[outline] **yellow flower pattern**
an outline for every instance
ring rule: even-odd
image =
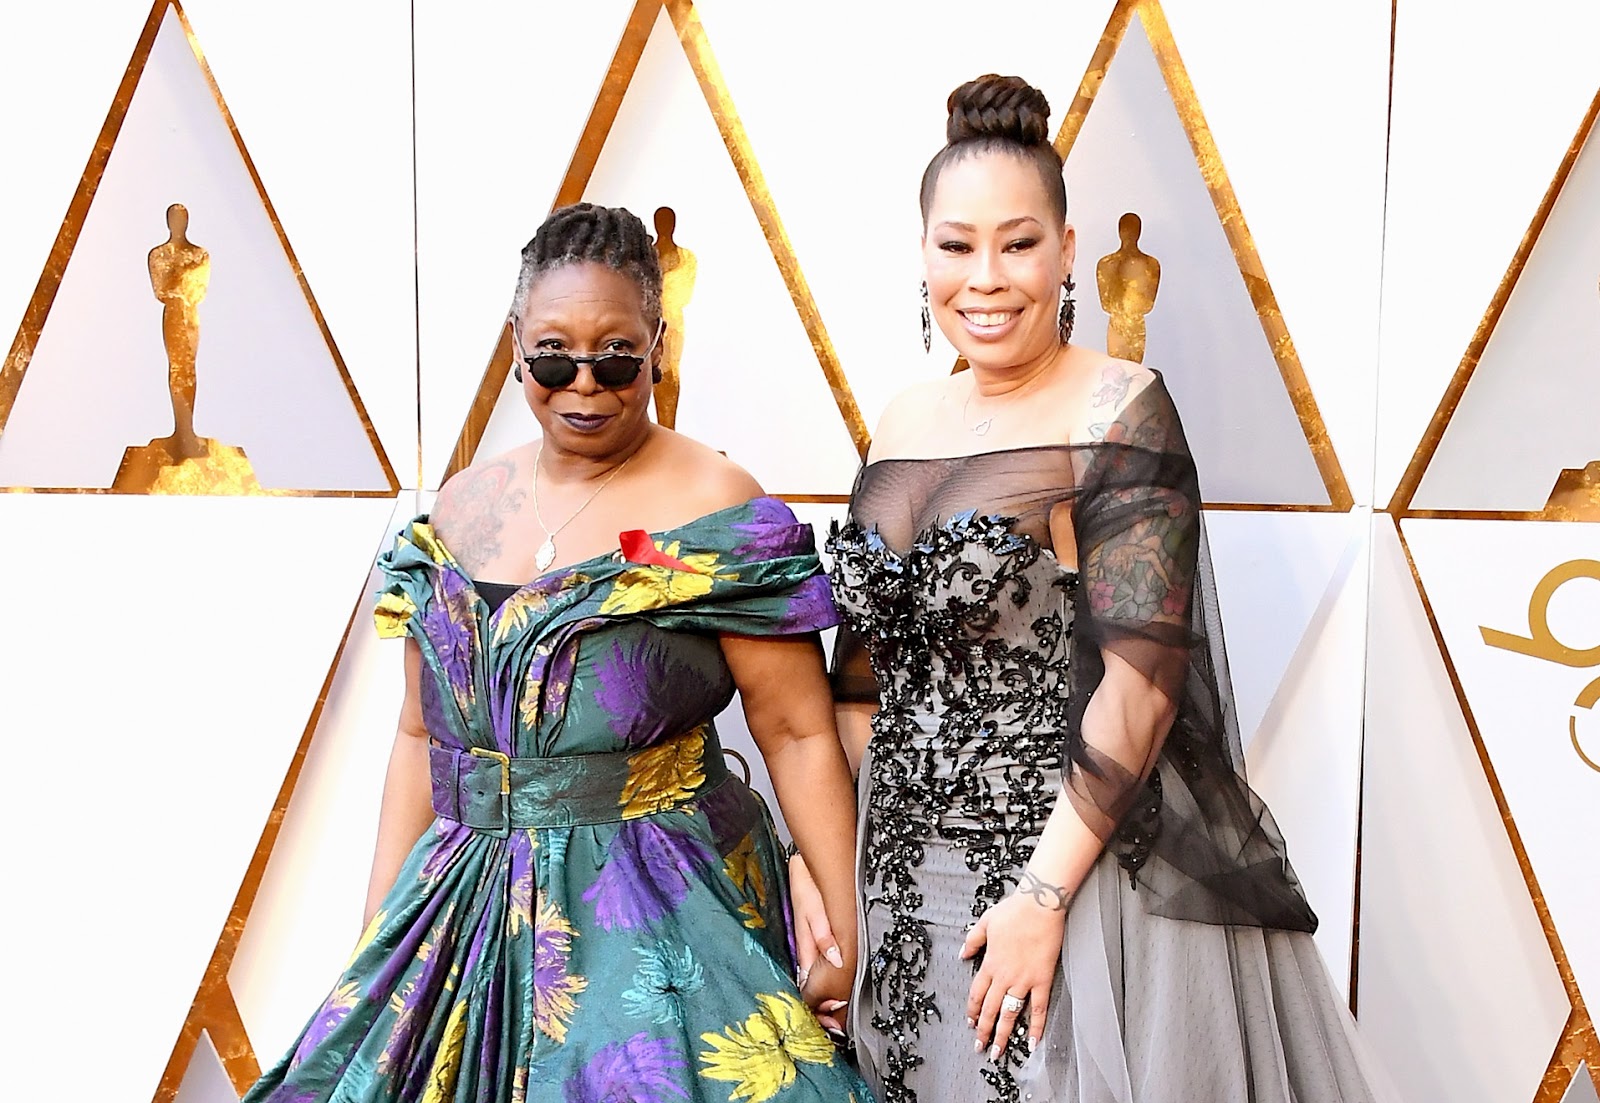
[[[710,594],[715,581],[736,579],[736,573],[718,573],[718,557],[713,553],[681,553],[681,541],[665,544],[656,541],[657,550],[683,563],[690,570],[652,564],[634,565],[619,573],[599,610],[602,615],[633,613],[671,606]]]
[[[407,624],[418,608],[409,595],[403,593],[385,592],[377,601],[374,616],[377,633],[381,639],[402,638],[408,634]]]
[[[387,911],[379,910],[373,917],[358,940],[345,966],[345,970],[349,969],[364,950],[373,942],[381,928],[387,919]]]
[[[421,1103],[446,1103],[453,1100],[462,1060],[466,1026],[466,1012],[470,1001],[461,998],[451,1010],[444,1032],[429,1072]]]
[[[749,898],[737,910],[744,917],[744,926],[751,929],[760,929],[766,926],[760,907],[766,905],[767,895],[763,873],[755,849],[753,833],[746,835],[724,859],[724,868],[731,881]]]
[[[689,800],[706,780],[703,762],[705,736],[699,728],[629,756],[629,771],[619,799],[624,819],[639,818],[672,808]]]
[[[787,993],[757,994],[760,1009],[741,1024],[733,1024],[721,1033],[704,1033],[700,1039],[711,1048],[700,1053],[703,1078],[734,1082],[730,1102],[765,1103],[796,1079],[796,1062],[832,1066],[835,1055],[834,1046],[813,1015],[798,997]]]
[[[539,1029],[557,1043],[565,1042],[569,1023],[578,1009],[576,997],[589,986],[586,977],[568,973],[566,967],[576,930],[554,902],[546,900],[541,892],[535,928],[534,967],[534,1020]]]

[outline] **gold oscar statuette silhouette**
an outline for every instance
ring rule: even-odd
[[[697,261],[694,253],[674,241],[676,214],[670,207],[660,207],[655,213],[656,245],[662,273],[662,306],[665,332],[662,338],[661,381],[655,385],[654,396],[658,423],[667,428],[674,428],[680,389],[680,367],[684,337],[684,309],[692,296],[697,272]]]
[[[192,424],[196,391],[196,362],[200,332],[199,305],[208,290],[211,260],[206,250],[188,240],[188,210],[175,202],[166,211],[169,238],[149,251],[148,264],[152,290],[163,306],[162,333],[168,360],[168,380],[175,429],[169,436],[152,439],[147,445],[127,447],[112,486],[114,492],[157,494],[263,494],[243,450],[197,435]]]
[[[1096,268],[1097,287],[1102,307],[1108,315],[1107,351],[1112,357],[1142,363],[1146,342],[1146,316],[1154,307],[1160,280],[1160,263],[1137,246],[1143,223],[1137,214],[1128,211],[1120,218],[1118,226],[1120,245],[1116,251],[1099,259]]]

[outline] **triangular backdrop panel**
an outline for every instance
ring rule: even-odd
[[[683,315],[681,381],[676,427],[747,467],[770,493],[846,492],[860,461],[825,376],[667,12],[659,15],[583,199],[631,209],[652,229],[656,209],[669,206],[676,214],[675,242],[695,255],[697,274]],[[538,434],[515,380],[507,379],[476,456],[485,458]]]
[[[0,438],[0,485],[102,489],[112,484],[125,448],[167,435],[173,428],[162,305],[153,292],[146,254],[168,238],[167,208],[177,202],[188,208],[188,239],[209,253],[210,280],[199,306],[195,431],[244,450],[262,487],[273,489],[393,491],[385,460],[347,386],[337,355],[322,328],[175,8],[167,8]]]
[[[1597,1093],[1595,1081],[1591,1071],[1586,1063],[1579,1067],[1560,1103],[1600,1103],[1600,1093]]]
[[[71,752],[40,765],[42,781],[12,792],[9,808],[18,822],[49,824],[64,815],[107,825],[106,848],[68,864],[50,847],[21,848],[11,859],[11,872],[45,898],[83,904],[29,912],[14,942],[89,945],[105,938],[113,901],[184,901],[181,907],[115,907],[117,938],[139,952],[100,955],[94,979],[106,992],[137,993],[138,1012],[95,1038],[97,1088],[106,1098],[146,1099],[162,1075],[324,680],[394,502],[379,499],[96,496],[0,494],[0,530],[20,552],[1,557],[10,579],[6,623],[28,628],[0,634],[0,731]],[[82,988],[59,983],[59,963],[38,954],[17,957],[11,980],[33,993],[30,1013],[41,1021],[70,1022],[81,1016]]]
[[[1499,1103],[1533,1100],[1571,1009],[1462,713],[1391,518],[1379,514],[1373,521],[1370,641],[1364,748],[1358,1009],[1362,1034],[1396,1084],[1400,1100]]]
[[[1077,230],[1077,341],[1104,349],[1109,319],[1100,302],[1095,275],[1097,260],[1119,250],[1118,224],[1125,212],[1137,214],[1143,222],[1138,247],[1161,262],[1160,280],[1154,304],[1146,317],[1147,341],[1144,364],[1162,371],[1183,415],[1207,501],[1325,505],[1331,501],[1279,367],[1139,15],[1133,15],[1066,161],[1069,218]]]
[[[1413,509],[1441,510],[1536,511],[1543,509],[1560,473],[1600,459],[1600,143],[1591,131],[1532,249],[1411,502]]]
[[[1403,531],[1473,715],[1586,1003],[1600,1002],[1600,929],[1592,920],[1600,911],[1600,879],[1573,874],[1592,867],[1600,828],[1600,708],[1577,704],[1586,691],[1600,693],[1600,527],[1592,524],[1412,519],[1403,522]],[[1541,582],[1563,567],[1577,576],[1536,599]],[[1530,629],[1530,600],[1535,621],[1547,616],[1548,638]]]
[[[190,1063],[176,1094],[174,1103],[238,1103],[239,1097],[219,1057],[209,1034],[202,1032],[195,1047]]]
[[[1214,510],[1205,514],[1205,525],[1217,583],[1242,741],[1248,747],[1329,589],[1351,541],[1350,521],[1342,516],[1299,513]]]

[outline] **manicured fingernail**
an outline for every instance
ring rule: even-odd
[[[974,1052],[982,1052],[983,1047],[981,1038],[974,1038]]]
[[[841,1009],[847,1006],[847,1002],[842,1000],[831,1000],[820,1005],[820,1011],[829,1012]]]
[[[992,1062],[997,1062],[1000,1054],[1000,1048],[998,1044],[994,1044],[989,1051],[989,1060]]]
[[[841,952],[836,945],[826,951],[825,955],[831,964],[836,968],[844,968],[844,960]]]
[[[1038,1040],[1030,1036],[1027,1040],[1027,1047],[1030,1054],[1034,1051]]]
[[[809,976],[809,970],[805,969],[801,969],[798,974],[796,986],[803,989]]]
[[[966,1020],[966,1025],[970,1028],[975,1028],[976,1024],[975,1018],[968,1017]]]

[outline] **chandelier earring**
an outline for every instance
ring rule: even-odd
[[[925,354],[931,352],[931,319],[928,283],[924,280],[921,285],[921,331]]]
[[[1073,331],[1075,318],[1075,305],[1072,294],[1076,284],[1069,272],[1063,283],[1063,295],[1058,318],[1058,327],[1060,343],[1064,345],[1069,343]]]

